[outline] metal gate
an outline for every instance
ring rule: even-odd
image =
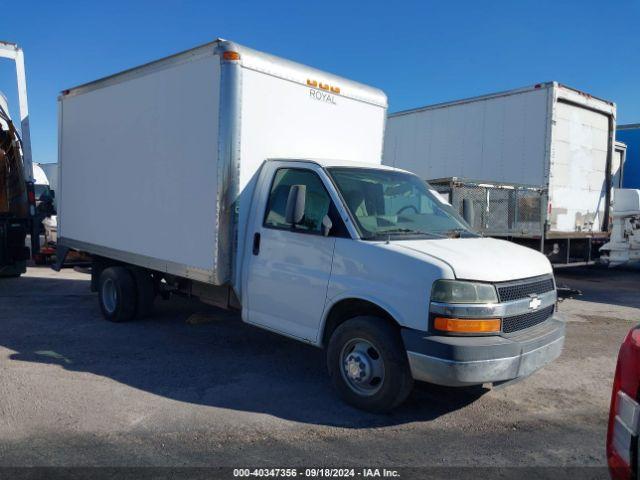
[[[454,177],[430,180],[429,184],[453,206],[461,215],[465,217],[476,231],[491,236],[520,237],[539,237],[543,234],[546,209],[546,190],[541,187],[530,185],[478,181]]]

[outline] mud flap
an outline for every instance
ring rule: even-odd
[[[59,272],[62,268],[68,254],[70,250],[68,247],[57,245],[56,250],[56,262],[50,267],[55,271]]]

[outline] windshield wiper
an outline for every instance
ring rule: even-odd
[[[392,235],[397,234],[409,234],[426,235],[438,238],[446,238],[446,236],[441,234],[406,228],[394,228],[396,229],[391,229],[377,232],[373,235],[376,237]]]
[[[478,236],[480,235],[475,234],[475,233],[463,228],[455,228],[453,229],[448,230],[445,232],[446,236],[446,237],[453,238],[461,238],[462,234],[467,234],[473,237]]]

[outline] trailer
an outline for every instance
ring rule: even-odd
[[[524,88],[399,112],[388,116],[383,159],[384,164],[414,171],[426,181],[456,178],[455,184],[469,190],[481,185],[493,185],[503,195],[506,188],[519,189],[522,185],[540,191],[539,221],[526,221],[540,226],[535,228],[482,231],[540,249],[555,263],[591,261],[608,237],[610,225],[610,208],[614,178],[615,104],[556,82],[547,82]],[[485,188],[484,196],[474,210],[478,212],[492,207]],[[505,216],[498,223],[505,226],[513,223]],[[509,209],[499,208],[493,215],[500,216]]]
[[[616,139],[626,144],[626,160],[623,172],[623,187],[631,189],[640,189],[640,123],[632,124],[618,125],[616,132]]]

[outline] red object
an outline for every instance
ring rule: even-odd
[[[616,480],[638,480],[638,438],[637,431],[634,439],[632,439],[629,446],[620,446],[626,442],[615,442],[616,429],[621,429],[620,421],[615,418],[625,406],[628,414],[624,418],[628,418],[629,407],[636,412],[636,428],[638,427],[637,414],[640,410],[640,358],[640,324],[629,332],[620,348],[613,386],[607,437],[607,458],[611,477]],[[628,400],[624,407],[621,403],[621,397]]]

